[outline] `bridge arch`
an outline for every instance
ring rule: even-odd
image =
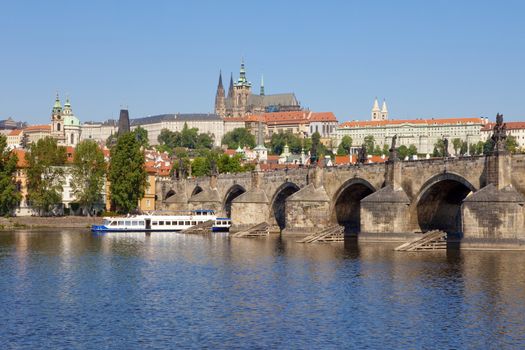
[[[172,189],[170,189],[166,194],[164,198],[164,200],[166,200],[171,197],[175,195],[177,193]]]
[[[286,182],[278,187],[273,196],[271,201],[270,214],[275,220],[282,231],[286,226],[285,202],[287,198],[300,189],[299,186],[292,182]]]
[[[191,198],[192,197],[197,194],[203,191],[202,187],[201,187],[198,185],[196,185],[196,186],[193,190],[191,194]]]
[[[471,193],[477,190],[470,182],[460,175],[453,173],[444,173],[433,176],[424,183],[414,201],[415,205],[415,216],[420,229],[424,232],[437,229],[445,231],[450,234],[461,235],[462,231],[461,207],[463,200]]]
[[[360,232],[360,202],[362,199],[376,191],[375,187],[365,180],[360,178],[352,178],[343,183],[336,192],[332,201],[333,205],[332,211],[332,220],[345,227],[345,233],[356,233]]]
[[[223,200],[223,209],[226,216],[226,217],[230,218],[231,216],[231,211],[232,201],[236,198],[242,194],[246,192],[246,190],[243,186],[236,184],[235,184],[227,191],[225,196]]]

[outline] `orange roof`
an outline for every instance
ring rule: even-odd
[[[24,129],[24,131],[49,131],[51,130],[51,126],[48,124],[44,124],[46,125],[35,125],[29,126]]]
[[[337,122],[337,118],[335,116],[332,112],[313,112],[310,117],[310,121],[322,121],[333,122]]]
[[[299,168],[299,164],[286,164],[266,163],[261,163],[260,166],[261,170],[264,171],[284,169],[288,168],[289,169],[295,168]]]
[[[23,131],[24,130],[19,129],[15,129],[11,131],[8,135],[9,136],[16,136],[20,135]]]
[[[336,155],[334,164],[337,165],[350,164],[350,159],[349,155]]]
[[[245,121],[245,117],[226,117],[225,119],[224,117],[224,122],[243,122]]]
[[[507,122],[503,123],[506,125],[507,130],[512,130],[525,129],[525,122]],[[492,131],[495,124],[495,123],[492,122],[487,124],[480,130],[485,131]]]
[[[353,154],[349,156],[347,155],[336,155],[334,164],[337,165],[353,164],[357,163],[357,155]],[[373,156],[369,157],[367,163],[383,163],[387,161],[388,159],[387,157],[383,158],[381,156],[371,155]]]
[[[11,152],[15,153],[18,159],[17,162],[17,168],[27,168],[28,165],[26,160],[25,157],[26,151],[22,149],[15,149]]]
[[[482,118],[448,118],[446,119],[425,119],[399,120],[365,121],[355,121],[345,122],[339,125],[342,127],[351,128],[366,127],[376,127],[393,125],[410,124],[435,125],[467,124],[483,124]]]
[[[236,150],[234,149],[226,149],[224,152],[224,154],[226,154],[230,156],[232,156],[236,154]]]

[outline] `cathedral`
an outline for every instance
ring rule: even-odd
[[[51,136],[56,139],[58,144],[65,146],[76,146],[80,140],[81,129],[79,120],[73,113],[69,99],[67,98],[63,108],[62,107],[58,94],[57,94],[54,106],[53,107],[51,117]]]
[[[222,81],[222,73],[220,73],[218,85],[215,100],[215,113],[223,118],[228,118],[243,117],[247,115],[268,112],[300,111],[301,107],[294,94],[295,93],[287,93],[266,95],[264,89],[264,83],[261,77],[260,94],[252,94],[252,84],[247,80],[244,62],[241,63],[239,78],[234,83],[232,74],[230,78],[228,93],[226,96]]]

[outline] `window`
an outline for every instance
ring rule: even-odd
[[[117,225],[120,226],[124,225],[124,221],[118,221]]]
[[[131,221],[125,221],[125,226],[131,226]]]
[[[158,222],[157,221],[153,221],[152,224],[153,226],[157,226],[158,224]]]
[[[137,226],[138,224],[138,222],[136,221],[132,221],[132,226]]]
[[[59,122],[57,125],[57,131],[61,131],[61,125]]]
[[[192,221],[191,224],[191,225],[195,225],[198,223],[196,221]]]
[[[159,225],[164,225],[164,221],[159,221]]]
[[[185,221],[185,225],[188,226],[190,225],[190,221]]]

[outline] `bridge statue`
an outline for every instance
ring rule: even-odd
[[[493,144],[493,150],[495,154],[501,154],[506,152],[506,141],[507,137],[506,132],[506,125],[503,121],[503,115],[498,113],[496,117],[496,123],[493,128],[493,133],[491,137],[491,140]]]
[[[357,162],[362,164],[366,163],[367,159],[367,154],[366,145],[364,144],[363,143],[361,147],[358,151],[358,157]]]
[[[448,158],[449,156],[448,148],[448,144],[449,142],[447,138],[444,138],[443,141],[443,156],[444,158]]]
[[[396,145],[397,138],[397,134],[392,137],[392,139],[391,146],[389,150],[389,159],[387,160],[392,161],[399,160],[398,157]]]

